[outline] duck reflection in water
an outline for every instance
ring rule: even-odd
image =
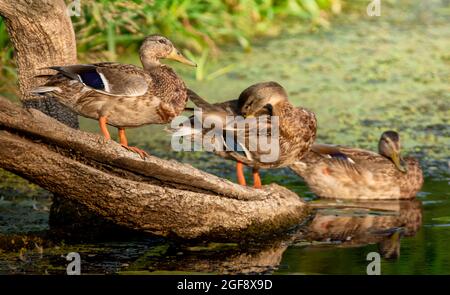
[[[291,232],[275,238],[261,241],[247,241],[243,243],[223,244],[219,243],[199,244],[171,244],[163,256],[156,256],[144,254],[126,270],[132,272],[140,269],[164,271],[170,271],[175,270],[184,272],[201,273],[236,274],[271,273],[283,267],[282,262],[284,252],[291,247],[338,247],[342,248],[361,247],[371,244],[378,244],[380,253],[385,259],[392,259],[400,256],[400,241],[402,237],[415,235],[420,226],[422,218],[420,200],[403,201],[351,202],[340,203],[322,200],[310,203],[316,210],[309,223],[301,226]]]
[[[405,201],[400,201],[334,202],[320,200],[310,204],[317,209],[316,215],[308,226],[298,238],[299,240],[293,244],[305,243],[328,245],[332,244],[338,247],[358,247],[370,244],[378,244],[380,254],[387,259],[391,259],[399,257],[400,253],[400,241],[403,236],[414,236],[419,229],[422,221],[421,202],[417,200]]]

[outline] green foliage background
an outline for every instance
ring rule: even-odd
[[[156,0],[148,1],[136,0],[132,1],[124,0],[103,0],[95,1],[81,0],[81,16],[71,16],[76,34],[78,51],[80,60],[116,60],[118,55],[136,51],[136,47],[140,45],[140,41],[147,35],[156,33],[166,35],[180,47],[185,49],[188,55],[203,53],[205,57],[218,57],[221,46],[227,43],[238,43],[245,50],[249,50],[253,39],[258,36],[273,36],[279,34],[283,26],[292,23],[301,21],[312,28],[316,26],[329,26],[328,20],[333,13],[339,13],[341,9],[341,0]],[[9,41],[4,22],[0,20],[0,64],[2,69],[0,75],[0,94],[14,93],[16,72],[13,61],[13,51]]]

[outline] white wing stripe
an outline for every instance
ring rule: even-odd
[[[110,86],[108,81],[105,76],[101,73],[99,73],[101,79],[105,88],[105,92],[110,92]]]

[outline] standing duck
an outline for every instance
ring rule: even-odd
[[[118,127],[119,140],[122,146],[138,154],[144,158],[149,155],[144,151],[138,148],[129,146],[125,133],[125,128],[136,127],[148,124],[164,124],[169,122],[183,111],[188,98],[186,85],[169,66],[160,63],[161,59],[172,59],[191,66],[197,66],[184,57],[174,46],[171,41],[162,36],[154,35],[145,38],[140,48],[139,54],[143,69],[133,65],[107,62],[92,64],[82,64],[66,66],[54,66],[47,68],[57,71],[57,74],[51,76],[45,85],[37,88],[31,92],[41,95],[49,95],[82,116],[98,120],[102,134],[107,139],[111,138],[106,125]]]
[[[412,199],[421,189],[423,182],[423,175],[418,161],[410,157],[403,159],[400,154],[400,138],[398,133],[394,131],[386,131],[381,135],[378,146],[379,153],[354,148],[317,144],[313,145],[311,151],[298,162],[291,166],[291,169],[303,178],[314,193],[320,197],[342,199],[359,199],[363,200],[374,199]]]
[[[231,159],[237,162],[236,171],[238,183],[242,185],[246,185],[243,168],[244,164],[253,168],[253,183],[255,188],[262,188],[259,172],[260,168],[268,169],[288,166],[304,155],[310,148],[315,139],[316,133],[316,119],[314,113],[302,108],[293,106],[288,100],[287,94],[281,85],[275,82],[265,82],[252,85],[243,91],[237,100],[232,100],[220,103],[212,104],[208,103],[195,93],[189,89],[189,98],[202,112],[201,124],[194,124],[198,119],[195,114],[190,119],[188,123],[174,132],[174,136],[193,136],[195,141],[195,134],[201,134],[203,138],[215,128],[221,126],[216,133],[214,152],[221,157]],[[238,118],[245,118],[243,122],[252,122],[248,119],[254,119],[257,124],[255,128],[245,124],[240,130]],[[226,119],[231,117],[237,119],[231,123]],[[231,145],[229,139],[230,131],[233,138]],[[210,118],[214,123],[204,124]],[[212,129],[204,126],[210,126],[215,125]]]

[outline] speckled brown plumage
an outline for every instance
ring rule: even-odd
[[[57,87],[62,91],[55,91],[51,94],[58,98],[60,102],[72,109],[82,116],[94,119],[104,116],[108,116],[108,124],[117,127],[136,127],[148,124],[166,124],[174,117],[182,112],[187,102],[186,86],[170,67],[163,65],[154,68],[150,71],[131,65],[111,63],[92,64],[97,70],[107,77],[111,85],[119,85],[111,89],[117,91],[110,94],[86,87],[83,83],[68,79],[65,75],[60,73],[52,77],[45,85]],[[135,85],[145,85],[146,90],[142,95],[129,89],[135,80]]]
[[[245,153],[231,150],[215,151],[216,155],[243,163],[256,169],[262,168],[266,169],[284,167],[293,163],[304,155],[310,148],[315,139],[316,133],[316,119],[315,114],[301,107],[295,107],[287,100],[287,96],[284,90],[278,83],[272,82],[258,83],[246,89],[237,100],[232,100],[220,103],[210,104],[205,101],[192,91],[188,91],[189,97],[203,112],[203,116],[212,115],[225,122],[225,116],[246,116],[245,105],[249,100],[254,100],[253,106],[263,100],[263,102],[252,110],[252,116],[259,118],[263,117],[268,119],[266,124],[267,132],[264,136],[269,136],[272,134],[270,116],[278,116],[279,120],[279,157],[273,161],[267,162],[262,161],[261,158],[264,153],[259,147],[256,151],[249,150],[250,156]],[[247,128],[245,131],[245,145],[248,150],[249,136],[260,136],[260,133],[251,133]],[[204,135],[211,129],[202,129]],[[265,107],[270,104],[270,113]],[[192,116],[191,121],[195,120]]]
[[[256,151],[250,151],[252,159],[247,158],[244,154],[233,151],[227,151],[215,152],[221,157],[233,159],[251,167],[267,169],[285,167],[293,163],[303,156],[308,151],[315,140],[316,132],[316,119],[314,113],[300,107],[295,107],[287,101],[276,107],[276,111],[279,118],[279,156],[277,160],[272,162],[261,162],[261,156],[265,153],[259,149]],[[271,132],[270,127],[270,119],[267,120],[268,135],[270,136]],[[231,101],[226,103],[228,105],[232,104],[236,105],[238,101]],[[239,115],[240,111],[235,111],[229,115]],[[244,133],[248,136],[249,132]],[[246,142],[250,141],[247,137]]]
[[[171,68],[160,63],[160,59],[166,58],[176,60],[189,65],[195,65],[180,53],[167,38],[155,35],[147,37],[144,41],[139,51],[143,69],[133,65],[106,62],[102,63],[49,67],[58,73],[51,76],[45,85],[36,88],[32,92],[41,95],[49,95],[56,98],[63,104],[82,116],[99,120],[100,128],[106,139],[110,139],[106,124],[119,128],[119,138],[123,146],[144,156],[145,152],[136,148],[129,148],[124,129],[130,127],[136,127],[148,124],[164,124],[169,122],[183,111],[187,101],[187,90],[184,83]]]
[[[392,161],[384,155],[365,150],[345,147],[321,145],[314,144],[310,151],[298,162],[291,166],[291,169],[303,178],[314,193],[320,197],[342,199],[412,199],[421,189],[423,182],[422,171],[417,160],[409,157],[402,159],[402,165],[406,168],[405,172],[400,171]]]

